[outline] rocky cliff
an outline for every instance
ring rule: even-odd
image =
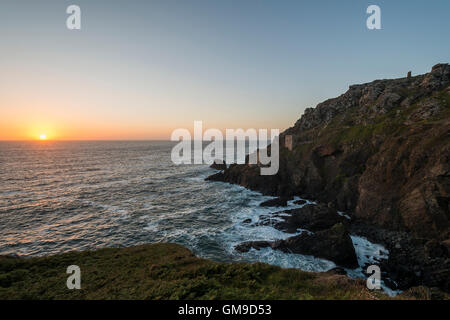
[[[331,206],[351,214],[354,221],[360,221],[392,230],[409,232],[417,237],[444,241],[450,238],[450,66],[446,64],[437,64],[428,74],[389,80],[378,80],[364,84],[350,86],[349,90],[340,96],[321,103],[315,108],[306,109],[304,114],[295,124],[280,135],[280,170],[276,176],[260,176],[258,167],[245,165],[234,165],[210,178],[242,185],[269,195],[289,196],[297,195],[327,203]],[[282,145],[286,135],[291,135],[293,143],[292,151]]]

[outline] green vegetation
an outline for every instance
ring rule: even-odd
[[[355,141],[363,141],[371,138],[374,133],[374,125],[365,125],[367,126],[360,125],[356,125],[349,128],[342,130],[334,135],[331,142],[338,143],[345,143]]]
[[[345,174],[340,171],[336,176],[333,183],[336,188],[340,188],[344,185],[348,178]]]
[[[358,117],[357,112],[351,109],[344,114],[336,117],[333,120],[321,133],[321,137],[318,142],[325,143],[329,143],[336,145],[351,143],[366,143],[376,136],[380,136],[399,135],[410,129],[403,124],[411,114],[419,109],[424,100],[429,97],[425,97],[406,108],[394,108],[389,112],[375,117],[370,124],[364,125],[352,125]],[[418,120],[414,121],[414,125],[432,124],[443,119],[447,119],[450,112],[450,94],[448,90],[444,89],[437,93],[434,97],[440,101],[444,109],[437,114],[425,120]]]
[[[351,280],[345,276],[327,273],[310,273],[295,269],[285,269],[260,263],[219,263],[195,257],[188,249],[176,244],[153,244],[126,248],[112,248],[81,252],[72,252],[48,257],[24,259],[18,258],[0,257],[0,299],[368,299],[387,298],[383,294],[370,292],[366,289],[363,281]],[[70,265],[78,265],[81,269],[81,290],[69,290],[66,286],[67,275],[66,268]]]
[[[447,108],[450,107],[450,92],[447,88],[447,90],[442,90],[438,96],[440,100],[441,98],[444,103],[445,101],[445,105]]]

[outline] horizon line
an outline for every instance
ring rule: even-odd
[[[100,142],[104,141],[104,142],[133,141],[151,141],[172,142],[179,142],[184,140],[182,139],[178,140],[162,139],[47,139],[43,140],[39,139],[0,139],[0,142],[80,142],[85,141]],[[191,139],[191,141],[201,141],[205,142],[220,141],[232,141],[227,139],[207,140],[201,140]],[[233,139],[233,141],[241,141],[241,139]],[[253,141],[248,139],[245,139],[245,141]],[[271,139],[267,139],[267,141],[271,141]],[[253,140],[258,142],[258,140]]]

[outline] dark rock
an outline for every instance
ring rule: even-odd
[[[313,234],[306,233],[304,232],[299,235],[278,242],[272,247],[275,249],[281,250],[285,252],[289,252],[315,256],[330,260],[341,266],[351,268],[356,268],[358,265],[356,254],[353,245],[352,241],[347,230],[343,224],[340,223],[327,230],[320,231]]]
[[[227,169],[227,167],[226,162],[224,162],[220,160],[215,160],[213,164],[211,164],[210,168],[218,170],[223,170]]]
[[[449,253],[450,255],[450,239],[449,239],[442,241],[441,244],[446,247],[448,255]]]
[[[396,290],[398,289],[398,287],[396,283],[390,279],[385,277],[382,278],[384,279],[382,279],[385,285],[391,289]]]
[[[206,179],[205,177],[205,181],[219,181],[224,182],[225,180],[225,176],[223,172],[219,172],[214,174],[210,176],[209,175]]]
[[[251,249],[253,248],[258,250],[262,248],[271,247],[271,243],[267,241],[253,241],[249,242],[245,242],[235,246],[235,250],[239,251],[240,252],[247,252]]]
[[[335,224],[332,228],[318,232],[313,234],[304,232],[299,235],[291,237],[285,240],[278,240],[273,242],[263,241],[246,242],[239,245],[234,248],[241,252],[246,252],[253,248],[258,250],[262,248],[270,247],[275,250],[280,250],[287,253],[294,253],[314,256],[332,261],[341,266],[351,268],[356,268],[358,264],[356,255],[352,241],[346,228],[343,224]]]
[[[260,206],[267,207],[280,207],[287,206],[287,201],[292,200],[292,197],[279,197],[277,198],[268,200],[261,203]]]
[[[429,241],[425,244],[425,252],[428,257],[433,258],[445,258],[449,257],[448,251],[446,246],[438,242],[438,241],[434,239]]]
[[[373,242],[383,244],[389,251],[388,259],[380,261],[380,267],[382,271],[387,273],[389,278],[396,282],[400,290],[405,290],[411,287],[418,286],[438,287],[445,292],[450,292],[450,260],[445,254],[447,251],[443,249],[445,241],[440,243],[433,240],[429,241],[414,236],[405,232],[400,232],[383,229],[375,226],[362,223],[352,223],[351,228],[351,232],[358,235],[363,235]]]
[[[253,222],[252,221],[252,219],[248,218],[249,219],[246,219],[242,222],[246,224]]]
[[[298,205],[302,205],[306,203],[308,201],[304,200],[300,199],[301,200],[297,200],[293,202],[293,204]]]
[[[336,146],[328,145],[320,145],[314,149],[314,152],[320,157],[327,157],[335,155],[342,152],[342,151],[335,147]]]
[[[275,213],[269,216],[263,216],[258,224],[259,225],[270,225],[279,230],[290,233],[295,233],[299,228],[311,231],[317,231],[331,228],[331,227],[337,223],[347,223],[346,219],[338,214],[336,210],[331,208],[324,204],[313,205],[313,203],[302,207]]]
[[[260,175],[260,167],[257,165],[243,165],[231,164],[225,171],[209,176],[204,180],[211,181],[223,181],[240,185],[248,188],[252,190],[257,190],[266,195],[278,195],[286,194],[284,189],[279,188],[279,175]]]

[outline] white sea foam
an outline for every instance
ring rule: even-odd
[[[144,227],[144,231],[145,230],[149,232],[157,232],[159,229],[159,221],[153,221],[155,222],[148,223],[146,227]]]
[[[248,252],[244,253],[240,253],[234,249],[236,245],[246,241],[271,241],[288,238],[299,234],[302,232],[310,232],[306,230],[300,229],[294,234],[281,231],[270,226],[254,225],[260,220],[260,216],[264,214],[268,215],[278,211],[299,208],[307,204],[314,203],[310,200],[303,204],[294,204],[295,201],[303,199],[296,197],[288,203],[288,207],[263,207],[259,206],[261,202],[275,198],[273,197],[263,196],[256,192],[250,191],[238,186],[232,186],[240,191],[240,197],[246,197],[250,198],[246,207],[231,213],[231,218],[233,225],[221,234],[224,249],[238,259],[244,261],[263,262],[287,268],[298,268],[307,271],[314,271],[321,272],[326,271],[336,266],[333,262],[327,260],[306,255],[296,254],[290,254],[268,248],[264,248],[259,250],[252,249]],[[247,219],[251,219],[251,223],[242,223]],[[288,214],[279,214],[282,215],[290,215]]]
[[[343,212],[341,211],[337,211],[338,214],[343,217],[348,218],[346,219],[351,220],[350,216],[349,216]]]
[[[359,267],[355,269],[347,269],[347,272],[350,277],[357,278],[362,278],[366,279],[369,275],[365,273],[365,267],[369,265],[378,265],[381,260],[388,258],[389,251],[385,247],[380,244],[373,243],[363,237],[357,236],[352,235],[351,238],[354,246],[358,261]],[[383,290],[390,296],[394,296],[401,292],[400,290],[393,290],[387,287],[381,278],[381,286]]]
[[[288,207],[260,207],[259,203],[274,198],[261,195],[238,186],[232,186],[241,192],[239,196],[251,198],[247,201],[248,206],[230,214],[234,225],[222,234],[225,249],[232,255],[237,256],[240,260],[264,262],[287,268],[298,268],[307,271],[324,272],[336,267],[336,264],[328,260],[305,255],[286,253],[268,248],[264,248],[259,250],[253,249],[246,253],[239,253],[234,249],[236,245],[246,241],[272,241],[280,239],[285,239],[303,232],[309,232],[311,231],[299,229],[296,234],[286,233],[269,226],[259,226],[254,224],[259,221],[261,215],[269,215],[274,212],[302,207],[308,204],[317,204],[313,201],[307,201],[303,205],[293,204],[296,200],[304,200],[296,196],[293,200],[288,201]],[[347,272],[350,277],[366,279],[369,276],[364,273],[363,268],[366,264],[376,264],[382,259],[387,259],[388,255],[388,251],[381,245],[373,243],[363,237],[351,236],[355,249],[358,261],[359,267],[355,269],[347,269]],[[385,292],[390,295],[394,295],[400,292],[389,289],[382,280],[382,287]],[[342,212],[338,212],[343,216],[349,219],[351,218]],[[250,219],[252,223],[243,223],[245,219]],[[279,214],[280,216],[289,214]]]

